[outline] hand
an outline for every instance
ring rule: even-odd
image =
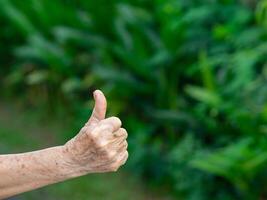
[[[76,168],[84,174],[91,173],[100,172],[104,172],[117,171],[119,167],[125,163],[128,157],[127,147],[128,145],[126,140],[127,136],[127,132],[124,128],[120,128],[122,124],[119,118],[115,117],[105,118],[107,105],[106,99],[104,95],[101,91],[97,90],[94,92],[95,106],[93,112],[89,120],[76,136],[65,144],[63,147],[64,156],[69,164]]]

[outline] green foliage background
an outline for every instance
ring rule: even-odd
[[[1,95],[24,102],[24,106],[36,106],[46,108],[48,113],[65,113],[60,116],[70,115],[77,121],[71,125],[75,130],[89,115],[88,108],[94,103],[88,100],[89,93],[97,88],[102,89],[108,97],[110,114],[121,116],[129,132],[130,154],[128,169],[134,174],[138,174],[157,187],[164,185],[179,199],[201,200],[206,199],[252,199],[267,198],[267,81],[267,1],[239,0],[134,0],[100,0],[96,1],[84,0],[71,1],[67,0],[1,0],[0,5],[0,65]]]

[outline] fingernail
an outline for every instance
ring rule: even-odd
[[[96,100],[97,97],[97,90],[93,92],[93,95]]]

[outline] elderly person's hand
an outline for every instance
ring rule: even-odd
[[[0,199],[6,198],[20,193],[28,191],[61,181],[91,173],[115,171],[122,165],[125,163],[128,157],[126,137],[127,139],[127,133],[125,129],[121,128],[121,120],[115,117],[105,118],[107,104],[105,97],[101,91],[98,90],[94,92],[95,103],[95,107],[91,117],[78,134],[64,145],[27,153],[18,154],[0,155]]]
[[[118,168],[125,163],[128,157],[127,147],[128,145],[126,141],[127,133],[125,129],[120,127],[122,124],[120,119],[116,117],[105,118],[106,110],[107,105],[105,97],[101,91],[98,90],[94,92],[95,106],[93,113],[89,120],[85,125],[80,131],[78,135],[64,145],[64,157],[69,165],[81,170],[81,173],[106,172],[113,171],[117,171]]]

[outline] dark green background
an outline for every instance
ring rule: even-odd
[[[96,1],[86,0],[69,1],[59,0],[1,0],[0,5],[0,78],[2,99],[12,102],[49,118],[53,117],[65,122],[69,125],[58,138],[64,141],[74,136],[90,114],[93,102],[90,96],[93,89],[102,89],[108,98],[109,114],[119,116],[122,120],[129,133],[129,147],[130,157],[126,167],[131,176],[138,176],[146,184],[169,191],[178,199],[200,200],[209,199],[263,199],[267,198],[267,70],[267,0],[261,0],[149,0],[100,0]]]

